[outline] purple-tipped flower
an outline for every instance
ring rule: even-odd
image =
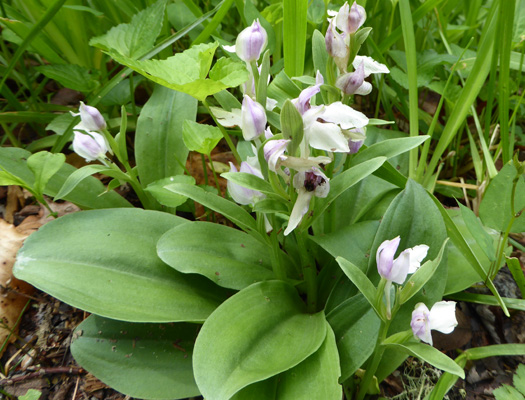
[[[251,26],[243,30],[238,36],[236,40],[235,49],[236,53],[240,59],[246,62],[250,62],[258,60],[262,52],[266,47],[268,39],[266,32],[257,19],[253,22]]]
[[[443,333],[447,334],[451,333],[458,324],[455,314],[456,303],[452,301],[441,301],[436,303],[435,303],[431,310],[423,303],[418,303],[415,308],[412,314],[411,327],[414,335],[423,341],[431,345],[433,344],[431,330],[437,330]]]
[[[106,123],[103,117],[99,111],[94,107],[85,105],[83,102],[80,102],[79,113],[70,113],[74,116],[81,116],[81,122],[74,128],[87,131],[98,131],[106,129]]]
[[[347,95],[351,95],[356,94],[361,86],[363,85],[365,76],[364,71],[364,65],[362,62],[355,71],[351,73],[346,73],[338,77],[336,81],[335,86],[339,88],[343,93]]]
[[[345,40],[345,35],[338,33],[335,27],[335,23],[333,18],[328,21],[330,21],[329,26],[325,35],[325,43],[326,49],[328,53],[334,60],[336,64],[341,71],[345,71],[347,67],[350,51],[349,47]]]
[[[258,201],[266,197],[264,194],[258,191],[246,188],[229,180],[227,184],[228,191],[235,202],[244,205],[254,205]],[[248,161],[241,162],[240,170],[238,171],[234,164],[230,162],[230,171],[235,173],[240,172],[248,173],[256,176],[262,179],[264,179],[262,174],[257,165],[250,165],[253,164],[258,164],[255,158],[248,157]]]
[[[348,138],[349,154],[353,154],[357,153],[364,143],[366,136],[366,128],[356,128],[352,129],[343,131],[344,135]]]
[[[251,99],[251,97],[245,95],[242,103],[241,114],[241,127],[244,139],[248,141],[256,138],[265,132],[267,120],[266,113],[264,107],[255,101]]]
[[[95,160],[102,160],[104,159],[109,147],[105,139],[101,134],[92,131],[85,133],[74,130],[73,149],[74,151],[88,162]]]
[[[293,184],[298,194],[298,196],[291,213],[287,227],[283,234],[286,236],[297,227],[308,210],[311,198],[315,195],[317,197],[323,198],[327,196],[330,190],[329,179],[319,168],[314,167],[304,171],[299,171],[294,177]]]
[[[421,261],[426,257],[429,247],[426,245],[419,245],[409,249],[404,250],[395,260],[394,257],[400,242],[400,238],[399,236],[391,240],[384,241],[379,247],[376,254],[376,261],[379,274],[388,281],[396,283],[400,285],[404,283],[408,274],[413,273],[421,266]]]
[[[288,139],[279,139],[277,140],[269,140],[264,146],[264,155],[265,159],[268,163],[268,166],[271,171],[276,172],[282,162],[288,157],[284,155],[288,145],[292,141]]]
[[[354,1],[353,5],[350,8],[347,2],[342,6],[338,13],[336,17],[336,24],[338,28],[346,34],[352,34],[356,32],[364,23],[366,19],[366,13],[365,9]]]

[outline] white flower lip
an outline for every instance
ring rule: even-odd
[[[434,304],[430,311],[424,303],[418,303],[415,308],[412,314],[411,327],[414,335],[423,341],[431,345],[433,345],[431,330],[436,330],[446,334],[451,333],[458,324],[456,317],[456,302],[452,301],[441,301]]]

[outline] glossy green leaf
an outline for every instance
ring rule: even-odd
[[[76,204],[82,208],[88,209],[105,208],[131,207],[131,204],[115,192],[107,192],[103,184],[97,179],[93,177],[88,177],[75,187],[64,199]],[[27,159],[32,153],[19,148],[14,148],[0,147],[0,168],[25,182],[31,187],[34,183],[34,175],[27,165]],[[77,169],[68,164],[63,164],[59,171],[52,177],[46,186],[44,193],[49,196],[55,196],[63,185],[68,177]]]
[[[441,352],[430,345],[419,343],[407,343],[401,344],[393,343],[389,343],[384,346],[401,349],[408,354],[416,357],[446,372],[449,372],[464,379],[465,375],[464,370],[453,360]]]
[[[181,205],[187,201],[187,197],[182,195],[177,194],[165,189],[165,186],[172,183],[180,183],[184,184],[195,185],[195,180],[192,176],[184,175],[176,175],[178,176],[169,177],[156,181],[148,185],[145,190],[149,193],[161,204],[168,207],[177,207]]]
[[[47,224],[25,241],[23,248],[19,251],[14,270],[15,275],[68,304],[108,318],[140,322],[203,321],[225,298],[225,292],[202,277],[180,274],[162,262],[156,254],[156,243],[165,232],[174,227],[188,222],[171,214],[137,209],[109,209],[82,212],[64,216]]]
[[[468,208],[462,204],[458,202],[462,217],[469,231],[477,243],[478,243],[485,254],[490,261],[495,261],[496,254],[496,249],[493,242],[492,238],[486,231],[482,223],[476,216],[473,211]]]
[[[479,215],[484,225],[497,230],[501,232],[505,232],[509,224],[511,217],[511,202],[513,182],[517,174],[516,168],[510,163],[502,168],[497,175],[491,182],[487,188],[479,209]],[[525,207],[525,178],[523,175],[519,177],[514,198],[515,204],[515,213]],[[519,233],[525,231],[525,211],[514,222],[511,231]]]
[[[60,199],[66,197],[73,190],[86,178],[96,173],[101,173],[114,178],[123,180],[127,180],[130,178],[123,172],[114,170],[107,167],[103,165],[98,164],[94,164],[85,166],[73,172],[66,180],[55,197],[54,196],[54,200]]]
[[[65,162],[65,155],[61,153],[55,154],[45,151],[41,151],[28,157],[27,162],[28,168],[33,172],[34,180],[33,188],[37,194],[42,194],[46,186],[50,179],[55,175]]]
[[[410,137],[404,137],[384,140],[373,144],[356,154],[352,160],[352,165],[356,165],[364,161],[377,157],[385,157],[389,159],[404,153],[420,145],[430,138],[429,136],[421,135],[422,136]]]
[[[479,276],[480,280],[484,280],[488,288],[497,299],[505,315],[509,316],[508,310],[492,281],[487,275],[479,258],[475,251],[474,251],[444,207],[442,205],[434,196],[430,195],[430,196],[443,218],[447,231],[447,233],[451,240],[457,247],[465,257],[469,263]]]
[[[376,288],[364,273],[357,266],[341,257],[337,257],[336,260],[345,274],[354,284],[363,295],[379,317],[381,313],[377,306],[376,301]]]
[[[91,315],[76,328],[71,345],[72,355],[81,366],[108,385],[122,393],[133,397],[145,399],[182,399],[200,394],[193,377],[192,364],[192,354],[194,342],[198,331],[198,326],[184,323],[172,324],[141,324],[117,321],[94,315]]]
[[[193,362],[196,382],[204,397],[211,400],[228,400],[241,389],[251,384],[268,378],[294,367],[318,350],[326,336],[326,323],[323,313],[307,315],[305,306],[293,287],[281,281],[267,281],[252,285],[236,294],[223,303],[206,321],[201,330],[195,345]]]
[[[456,293],[469,287],[481,280],[479,273],[473,268],[463,252],[456,246],[454,238],[448,243],[448,271],[447,282],[444,294]],[[490,267],[491,263],[468,228],[466,223],[463,219],[459,209],[446,209],[447,213],[456,226],[459,231],[474,253],[479,261],[485,276]],[[490,235],[492,241],[491,248],[496,248],[499,238],[499,233],[489,228],[491,231]]]
[[[327,319],[331,326],[334,332],[339,353],[341,368],[341,381],[345,381],[354,374],[357,369],[363,366],[366,361],[375,349],[380,323],[380,319],[370,306],[364,296],[359,294],[345,301],[333,310],[327,315]]]
[[[188,150],[182,139],[182,125],[184,120],[195,120],[197,111],[197,101],[189,95],[156,85],[153,94],[144,106],[138,119],[135,140],[135,152],[139,177],[144,187],[155,181],[177,175],[183,174],[184,168],[188,154]]]
[[[90,46],[95,46],[107,51],[116,51],[121,54],[132,59],[141,57],[153,47],[156,39],[161,32],[165,7],[166,5],[166,0],[158,0],[156,3],[134,15],[130,23],[126,24],[121,24],[110,29],[105,35],[93,38],[89,42]]]
[[[283,400],[306,399],[340,400],[342,395],[342,386],[337,382],[340,375],[339,356],[335,340],[334,334],[328,324],[326,338],[320,348],[313,354],[296,366],[278,375],[263,381],[249,385],[234,395],[230,400]]]
[[[256,190],[262,193],[275,196],[276,194],[273,189],[270,183],[265,180],[254,175],[249,173],[239,172],[229,172],[225,173],[222,173],[221,176],[229,181],[230,181],[246,188]]]
[[[307,399],[340,400],[342,396],[342,386],[337,382],[341,373],[339,362],[339,356],[334,333],[329,324],[325,322],[327,326],[325,340],[318,350],[295,367],[283,373],[279,377],[279,382],[276,399]]]
[[[255,221],[249,213],[241,207],[231,201],[225,199],[213,193],[205,191],[204,189],[192,185],[182,184],[170,184],[164,187],[170,191],[190,198],[208,208],[220,213],[246,231],[252,231],[256,230],[256,226]]]
[[[426,283],[430,280],[437,269],[441,262],[446,245],[448,241],[448,237],[441,247],[438,256],[434,259],[426,262],[412,275],[410,277],[403,286],[401,291],[399,300],[402,305],[406,302],[420,290],[421,290]]]
[[[203,275],[220,286],[239,290],[259,281],[274,279],[271,263],[271,248],[243,232],[239,230],[218,224],[203,222],[192,222],[175,227],[161,237],[157,245],[157,251],[160,258],[173,268],[182,273],[195,273]]]
[[[202,154],[209,155],[223,137],[223,136],[219,128],[211,125],[200,124],[186,119],[183,124],[183,137],[184,143],[188,149]]]
[[[288,150],[290,155],[294,156],[303,138],[304,133],[302,116],[291,101],[287,100],[284,104],[281,111],[280,117],[282,134],[284,139],[291,140]]]

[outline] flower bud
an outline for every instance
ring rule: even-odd
[[[347,95],[354,95],[363,84],[365,76],[364,71],[364,66],[362,62],[357,69],[353,72],[344,74],[339,76],[335,84],[343,93]]]
[[[284,154],[287,148],[287,145],[292,141],[285,139],[279,139],[277,140],[269,140],[264,146],[264,155],[265,159],[268,163],[268,166],[271,171],[276,172],[279,167],[281,162],[287,158]]]
[[[239,204],[246,205],[253,205],[258,201],[266,197],[264,194],[256,190],[246,188],[240,185],[228,180],[227,185],[228,191],[230,195],[235,202]],[[238,171],[234,164],[230,162],[230,171],[235,173],[239,172],[248,173],[256,176],[264,180],[262,173],[244,160],[241,164],[240,171]]]
[[[256,138],[265,132],[267,120],[266,113],[264,107],[255,101],[251,99],[251,97],[245,95],[243,101],[241,111],[241,127],[244,139],[248,141]]]
[[[246,62],[250,62],[258,60],[262,52],[265,48],[268,40],[266,32],[257,19],[253,22],[251,26],[243,30],[237,37],[235,47],[236,53],[240,59]]]
[[[366,19],[366,13],[365,9],[354,1],[353,5],[350,8],[347,2],[342,6],[337,15],[336,20],[337,27],[346,34],[352,34],[356,32],[364,23]]]
[[[109,147],[105,139],[101,134],[92,131],[85,133],[75,130],[74,132],[73,149],[77,154],[84,158],[88,162],[98,159],[103,159],[108,151]]]
[[[349,52],[349,48],[345,42],[344,36],[337,32],[335,28],[334,19],[329,19],[330,23],[325,35],[325,43],[326,49],[328,53],[332,58],[337,59],[346,59],[346,62],[348,62]]]
[[[83,102],[80,102],[79,113],[73,114],[72,115],[76,116],[80,115],[81,119],[81,124],[77,125],[78,129],[89,131],[98,131],[102,130],[106,128],[106,123],[103,117],[99,111],[94,107],[85,105]]]

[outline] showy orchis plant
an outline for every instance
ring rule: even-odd
[[[376,95],[377,74],[388,74],[388,67],[359,52],[369,33],[364,8],[355,3],[321,15],[318,22],[329,16],[326,32],[313,31],[309,76],[288,76],[304,69],[289,62],[303,59],[302,49],[294,49],[290,27],[275,19],[273,4],[259,15],[251,2],[220,2],[216,15],[188,49],[165,59],[150,59],[172,43],[169,38],[156,44],[168,1],[159,0],[126,23],[91,41],[111,58],[154,82],[152,96],[143,107],[136,123],[128,127],[126,110],[122,108],[120,132],[113,137],[114,119],[106,122],[98,110],[82,103],[74,125],[73,150],[92,163],[79,169],[64,165],[64,155],[41,152],[29,157],[25,151],[11,151],[8,167],[19,172],[33,192],[59,197],[96,209],[57,219],[30,237],[19,254],[14,274],[63,300],[92,314],[76,329],[71,352],[81,365],[110,385],[134,397],[181,399],[201,395],[208,400],[259,400],[263,398],[340,400],[363,399],[410,354],[459,377],[469,354],[460,356],[461,366],[432,347],[431,330],[450,333],[456,324],[454,302],[443,302],[444,294],[459,292],[486,275],[484,267],[455,224],[453,210],[447,210],[419,184],[407,178],[406,153],[423,143],[429,136],[406,137],[403,133],[370,126],[386,122],[368,117],[355,96]],[[206,43],[206,37],[227,27],[218,23],[234,3],[249,26],[238,35],[223,35],[225,56],[213,62],[219,43]],[[222,194],[211,153],[223,138],[234,156],[225,174],[229,194]],[[197,184],[185,168],[189,150],[201,154],[204,169],[211,167],[217,188]],[[129,182],[146,210],[134,208],[111,190],[123,182]],[[521,202],[508,204],[513,216],[503,222],[508,232],[520,228]],[[202,205],[211,221],[219,213],[231,222],[224,224],[204,222],[194,215],[194,202]],[[297,23],[307,1],[286,1],[283,6],[284,22],[294,21],[290,6],[297,5]],[[510,176],[512,196],[521,190],[523,168],[517,165]],[[135,128],[134,157],[128,157],[127,129]],[[89,175],[96,171],[114,178],[106,187]],[[474,241],[491,243],[478,229]],[[280,71],[281,38],[286,67]],[[17,181],[3,170],[0,179]],[[177,12],[182,3],[174,2],[169,12]],[[495,269],[506,245],[500,244]],[[217,126],[195,122],[212,119]],[[479,272],[472,278],[471,263]],[[195,217],[191,221],[174,214]]]

